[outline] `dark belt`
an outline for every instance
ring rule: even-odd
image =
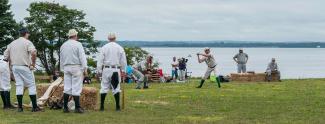
[[[213,65],[215,66],[209,67],[210,68],[214,68],[218,65]]]
[[[66,64],[63,66],[73,66],[80,65],[82,64]]]
[[[116,66],[103,66],[106,68],[115,68],[120,69],[122,67]]]
[[[28,65],[11,65],[14,66],[21,66],[30,67]]]

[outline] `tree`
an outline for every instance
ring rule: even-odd
[[[148,52],[144,50],[139,47],[124,47],[124,50],[126,54],[127,62],[128,65],[133,65],[145,59],[148,54],[149,54]],[[88,59],[88,67],[96,67],[97,61],[93,59],[89,58]],[[108,41],[98,41],[100,42],[99,47],[100,47],[104,46],[107,42]]]
[[[124,49],[126,54],[127,60],[128,65],[134,65],[134,64],[143,60],[144,60],[149,53],[148,52],[144,50],[139,47],[125,47]]]
[[[10,42],[14,40],[14,38],[18,35],[17,31],[18,27],[18,25],[14,19],[13,20],[13,15],[11,11],[10,10],[11,5],[8,2],[8,0],[1,0],[0,3],[0,53],[1,55],[6,48],[6,47]]]
[[[58,3],[42,2],[35,2],[30,4],[29,8],[27,10],[31,16],[24,18],[27,26],[31,33],[30,39],[34,44],[38,52],[38,57],[40,61],[41,65],[40,66],[44,68],[47,74],[52,74],[56,70],[56,66],[59,70],[60,47],[68,39],[67,32],[71,29],[76,29],[79,33],[78,32],[79,41],[83,44],[85,48],[86,54],[98,51],[96,49],[97,43],[93,39],[93,33],[95,32],[95,28],[85,21],[85,14],[81,11],[74,9],[70,9],[63,5],[59,5]]]

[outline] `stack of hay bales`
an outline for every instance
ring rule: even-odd
[[[80,98],[80,103],[83,108],[89,110],[94,110],[98,108],[97,106],[98,104],[98,90],[96,88],[92,87],[83,87],[82,92]],[[62,98],[63,96],[63,85],[59,85],[58,87],[56,86],[52,89],[55,90],[55,91],[52,96],[54,96],[58,98]],[[42,96],[45,92],[49,86],[49,84],[41,84],[37,85],[37,94],[38,96]]]
[[[241,82],[246,81],[250,81],[250,76],[249,75],[251,74],[243,74],[231,73],[231,81],[237,81]]]
[[[245,74],[232,73],[231,75],[231,79],[232,81],[245,82],[262,82],[267,80],[265,80],[266,78],[266,74],[264,73],[243,73]]]

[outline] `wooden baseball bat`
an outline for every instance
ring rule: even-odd
[[[125,88],[124,90],[124,84],[121,85],[123,85],[122,88],[123,86],[122,95],[122,109],[125,109],[125,90],[124,92]],[[123,82],[124,82],[124,81],[123,80]]]
[[[124,82],[125,78],[124,80],[125,75],[123,73],[122,75],[122,79],[121,77],[122,81],[121,87],[122,91],[122,109],[125,109],[125,93]]]

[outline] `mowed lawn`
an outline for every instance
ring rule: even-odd
[[[47,108],[45,112],[37,113],[31,113],[29,108],[22,113],[17,113],[16,110],[0,110],[0,123],[25,124],[50,124],[54,123],[63,124],[95,124],[99,123],[108,124],[184,124],[204,124],[208,123],[215,124],[219,123],[224,124],[232,123],[239,124],[265,123],[276,124],[287,123],[300,124],[313,123],[318,124],[325,123],[325,79],[308,79],[304,80],[287,80],[277,83],[237,83],[235,82],[223,84],[221,89],[218,89],[215,83],[207,82],[201,90],[194,87],[198,85],[198,80],[192,80],[191,83],[170,83],[162,84],[156,83],[150,85],[150,89],[146,90],[134,90],[135,84],[125,84],[126,98],[126,108],[121,112],[114,112],[115,105],[111,92],[109,98],[106,102],[106,111],[102,112],[96,111],[87,111],[83,114],[68,113],[68,114],[63,113],[62,110],[51,110]],[[24,99],[25,103],[29,103],[29,97],[25,95]],[[87,86],[99,87],[99,84],[92,84]],[[13,101],[16,101],[13,89],[12,96]]]

